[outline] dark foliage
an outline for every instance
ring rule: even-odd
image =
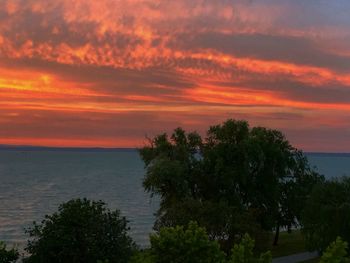
[[[119,210],[111,212],[102,201],[95,202],[84,199],[76,199],[60,205],[58,211],[52,215],[45,217],[41,224],[34,223],[33,227],[27,230],[31,238],[25,250],[31,255],[24,262],[54,263],[56,262],[87,263],[96,263],[97,261],[122,263],[128,261],[134,249],[134,245],[127,233],[128,230],[126,218],[120,216]]]
[[[196,262],[205,263],[225,263],[225,254],[220,249],[219,244],[215,241],[210,241],[204,229],[199,227],[196,223],[190,222],[189,226],[185,229],[179,226],[175,227],[166,227],[161,229],[159,233],[151,236],[151,250],[152,262],[157,263],[192,263]]]
[[[161,203],[155,226],[156,231],[165,226],[187,225],[189,221],[194,220],[206,228],[211,239],[217,239],[228,249],[232,248],[235,238],[249,232],[256,239],[256,233],[262,233],[282,226],[291,227],[297,224],[306,198],[314,184],[323,179],[309,167],[307,160],[302,153],[290,145],[281,132],[260,127],[250,128],[247,122],[243,121],[228,120],[221,125],[213,126],[208,130],[206,138],[202,139],[198,133],[187,133],[180,128],[176,129],[170,138],[165,133],[150,140],[150,144],[140,150],[140,154],[146,166],[147,172],[143,185],[149,193],[161,196]]]
[[[307,246],[311,250],[324,251],[327,246],[339,236],[345,241],[349,243],[350,241],[350,178],[344,178],[340,180],[328,181],[315,187],[310,197],[306,203],[306,205],[302,219],[303,227],[303,231]]]
[[[15,248],[8,249],[5,243],[4,243],[0,241],[0,263],[7,263],[16,262],[16,261],[19,257],[19,253],[17,249]]]

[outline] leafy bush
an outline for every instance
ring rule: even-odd
[[[306,203],[304,213],[302,218],[303,228],[306,244],[309,250],[317,250],[321,252],[333,241],[339,236],[346,242],[350,242],[350,178],[344,178],[340,180],[328,181],[315,187],[310,197]]]
[[[346,257],[347,253],[348,245],[348,243],[344,241],[339,237],[337,237],[336,241],[330,244],[330,245],[325,251],[321,258],[320,263],[350,263],[350,259]]]
[[[235,245],[232,251],[231,257],[228,263],[271,263],[272,261],[272,257],[270,251],[267,252],[262,254],[258,257],[255,256],[253,252],[254,250],[255,242],[247,233],[242,239],[240,243]]]
[[[5,243],[0,241],[0,263],[9,263],[14,262],[18,259],[19,255],[19,253],[17,249],[16,248],[8,249]]]
[[[153,262],[158,263],[219,263],[225,261],[225,254],[220,249],[219,244],[215,241],[210,241],[205,230],[192,221],[185,230],[183,226],[169,227],[165,227],[160,230],[159,234],[155,234],[150,236],[151,246],[151,254],[153,257]]]
[[[76,199],[60,205],[58,211],[52,215],[47,215],[40,225],[34,222],[33,227],[27,230],[31,238],[28,242],[26,250],[30,255],[24,262],[44,263],[67,262],[73,263],[82,262],[86,263],[107,262],[123,263],[128,261],[134,249],[134,244],[127,233],[128,230],[126,218],[120,216],[120,212],[118,210],[111,212],[102,201],[95,202],[84,199]]]
[[[143,262],[156,263],[225,263],[270,263],[272,260],[271,253],[269,252],[264,253],[257,257],[254,253],[255,242],[248,234],[244,235],[240,243],[235,245],[229,258],[221,251],[217,242],[218,241],[210,241],[204,228],[199,227],[196,223],[190,222],[187,229],[181,226],[173,227],[162,227],[159,234],[151,235],[151,246],[150,253],[143,254],[143,257],[139,257],[138,260],[132,261],[132,263],[139,263]]]

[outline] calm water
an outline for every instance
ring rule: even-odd
[[[26,239],[23,228],[29,226],[33,220],[41,220],[44,215],[54,212],[60,203],[67,201],[73,198],[84,197],[91,199],[105,201],[110,208],[119,208],[130,222],[131,234],[137,243],[141,245],[148,245],[148,235],[151,231],[154,220],[154,215],[158,202],[150,200],[149,195],[143,192],[142,179],[144,175],[143,164],[136,151],[112,152],[57,152],[27,151],[23,152],[17,151],[0,151],[0,239],[12,243],[23,244]]]
[[[0,239],[10,243],[16,243],[22,246],[27,238],[23,229],[31,224],[33,220],[41,220],[45,214],[49,214],[56,211],[58,204],[73,198],[84,197],[92,199],[105,201],[111,209],[117,208],[121,210],[123,215],[127,217],[130,222],[131,234],[138,244],[145,247],[148,243],[148,236],[151,231],[154,220],[154,213],[158,206],[157,200],[150,200],[148,194],[144,193],[142,186],[142,179],[144,175],[143,164],[136,151],[98,152],[43,151],[12,151],[0,150]],[[350,174],[350,155],[309,155],[310,164],[317,166],[319,172],[325,174],[328,178]]]

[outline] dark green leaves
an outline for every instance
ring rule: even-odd
[[[261,127],[250,128],[246,121],[227,120],[223,124],[210,127],[204,140],[196,133],[186,133],[182,128],[177,128],[171,136],[164,134],[157,136],[151,140],[149,145],[140,150],[140,154],[146,165],[146,175],[144,179],[144,186],[147,191],[161,196],[161,205],[157,215],[156,229],[165,226],[186,225],[190,220],[194,220],[206,227],[210,238],[222,238],[222,242],[232,245],[236,236],[256,231],[257,224],[263,231],[269,231],[278,226],[288,226],[297,225],[303,205],[313,186],[320,178],[309,166],[306,159],[301,152],[290,145],[281,132]],[[249,224],[245,224],[242,218],[249,218]],[[244,225],[250,225],[252,229],[247,229]]]
[[[46,217],[41,224],[34,223],[33,227],[27,230],[31,238],[27,245],[26,249],[30,256],[25,262],[36,262],[34,263],[47,262],[96,263],[98,260],[121,263],[127,262],[133,251],[134,245],[131,239],[127,234],[128,229],[126,219],[120,216],[119,210],[111,211],[105,207],[105,204],[101,201],[96,202],[85,199],[72,200],[59,206],[58,212]]]

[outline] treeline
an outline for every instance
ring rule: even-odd
[[[35,224],[27,231],[30,237],[26,249],[29,255],[24,262],[175,262],[271,262],[271,254],[265,251],[270,247],[271,233],[274,233],[273,244],[278,245],[280,228],[290,232],[295,228],[301,228],[308,249],[324,253],[323,262],[339,262],[326,260],[331,258],[341,250],[343,259],[347,260],[347,244],[350,240],[350,179],[345,178],[335,181],[327,181],[311,167],[303,153],[291,145],[281,132],[261,127],[250,127],[246,121],[228,120],[222,124],[210,127],[204,138],[195,132],[188,133],[179,127],[170,135],[162,134],[149,140],[149,144],[139,150],[147,171],[143,183],[145,190],[151,194],[159,196],[161,200],[154,227],[156,233],[150,237],[151,248],[146,251],[140,251],[128,235],[127,220],[120,216],[119,210],[111,212],[104,203],[77,199],[61,205],[58,212],[45,218],[40,224]],[[326,250],[327,246],[336,240],[331,246]]]

